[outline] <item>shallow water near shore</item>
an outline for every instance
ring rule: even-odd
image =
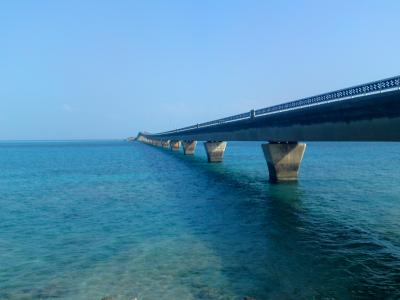
[[[304,158],[299,182],[290,184],[268,184],[267,168],[259,142],[229,142],[223,164],[207,164],[203,147],[199,144],[193,157],[135,142],[105,141],[66,141],[62,142],[0,142],[0,299],[100,299],[107,296],[119,299],[242,299],[247,296],[257,299],[399,299],[400,292],[400,143],[309,143]]]

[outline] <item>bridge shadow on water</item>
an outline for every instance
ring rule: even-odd
[[[236,228],[217,233],[222,235],[233,234],[232,240],[222,244],[218,239],[202,238],[221,257],[224,268],[232,270],[226,273],[238,295],[244,295],[243,288],[236,288],[234,282],[243,281],[240,277],[247,276],[250,282],[244,285],[249,295],[257,299],[276,298],[294,298],[327,297],[344,299],[349,298],[363,299],[396,297],[400,295],[400,256],[394,254],[379,241],[373,238],[373,233],[341,222],[326,215],[311,212],[305,203],[309,197],[307,189],[302,183],[272,184],[267,180],[267,172],[264,178],[249,175],[242,171],[234,170],[225,164],[210,164],[205,161],[205,157],[189,156],[156,147],[149,147],[194,172],[194,177],[205,176],[209,183],[218,186],[219,199],[206,202],[226,215],[223,221]],[[235,203],[225,203],[231,200]]]

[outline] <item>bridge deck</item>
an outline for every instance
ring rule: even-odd
[[[400,89],[391,90],[347,99],[342,101],[326,102],[312,106],[307,106],[260,116],[247,118],[215,125],[186,129],[158,134],[142,134],[148,138],[160,140],[204,140],[227,141],[400,141]]]
[[[297,142],[302,141],[400,141],[400,76],[379,81],[290,102],[217,120],[157,134],[149,134],[139,133],[138,138],[146,143],[158,146],[163,146],[162,141],[171,140],[171,147],[179,151],[178,141],[208,141],[204,144],[209,162],[222,162],[227,141],[267,141],[271,143],[261,144],[267,163],[270,181],[281,182],[297,180],[300,166],[307,144]],[[184,142],[184,148],[189,144]],[[184,153],[189,154],[185,149]]]

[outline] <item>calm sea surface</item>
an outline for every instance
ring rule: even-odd
[[[302,166],[300,180],[297,184],[268,184],[266,166],[259,143],[228,143],[223,164],[207,164],[203,147],[199,144],[194,158],[138,143],[110,141],[86,142],[0,142],[0,299],[100,299],[106,296],[122,299],[242,299],[247,296],[257,299],[400,299],[400,143],[309,143]]]

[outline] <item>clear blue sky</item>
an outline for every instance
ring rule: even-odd
[[[85,138],[116,138],[134,135],[141,130],[156,132],[197,123],[343,87],[400,74],[400,41],[398,36],[400,27],[400,1],[143,1],[19,1],[7,0],[0,3],[0,139],[62,139]]]

